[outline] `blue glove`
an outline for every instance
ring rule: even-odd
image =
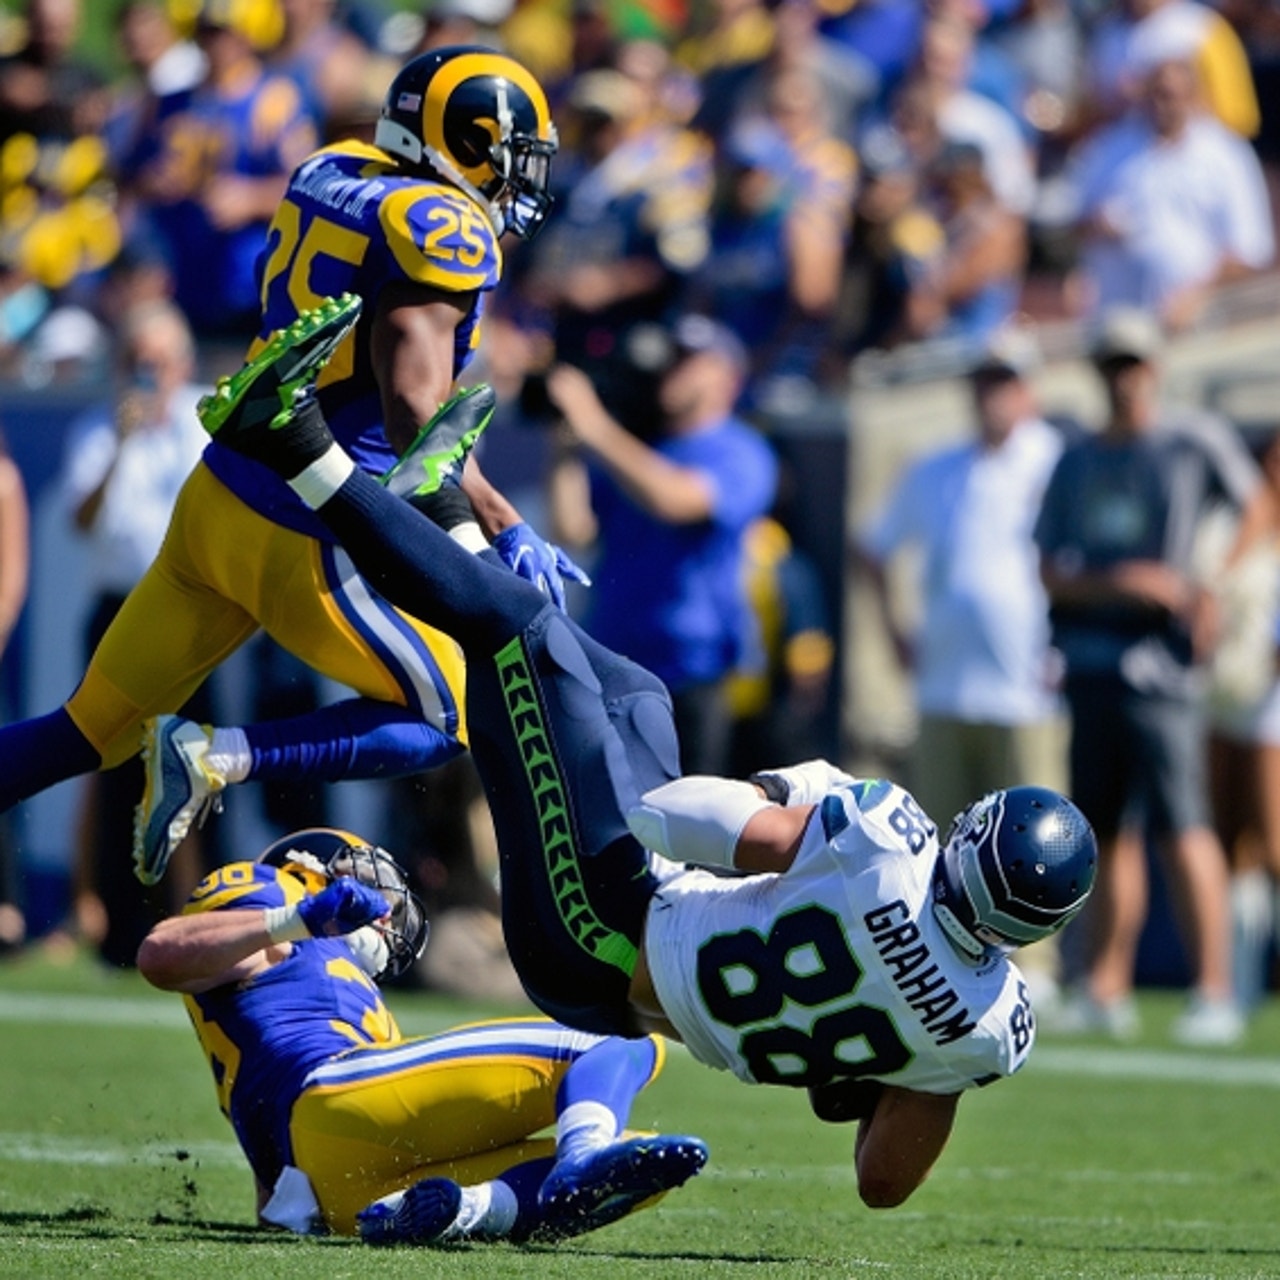
[[[313,937],[346,935],[389,914],[390,906],[381,894],[349,876],[345,876],[336,880],[321,892],[298,903],[298,914]]]
[[[492,545],[504,562],[518,575],[531,582],[560,608],[565,609],[565,580],[575,581],[585,586],[592,585],[589,576],[559,547],[546,541],[526,523],[520,522],[501,531],[494,539]]]

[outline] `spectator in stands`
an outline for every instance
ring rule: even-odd
[[[108,102],[105,80],[75,49],[83,22],[79,0],[25,0],[26,43],[0,61],[0,237],[7,252],[38,287],[56,293],[90,287],[93,275],[109,261],[119,247],[118,223],[106,167],[106,149],[101,138]]]
[[[1249,144],[1202,110],[1195,66],[1183,60],[1162,62],[1145,79],[1141,112],[1109,127],[1083,144],[1070,165],[1085,279],[1093,304],[1099,311],[1119,304],[1155,310],[1169,328],[1182,329],[1195,323],[1214,287],[1270,265],[1274,256],[1272,214],[1261,167]]]
[[[106,114],[106,92],[104,78],[75,51],[84,24],[80,0],[25,0],[23,7],[27,37],[22,47],[0,59],[0,145],[19,132],[29,135],[39,143],[69,140],[99,132]]]
[[[1084,33],[1070,0],[1024,0],[1012,20],[998,28],[989,39],[1018,70],[1023,88],[1018,114],[1025,128],[1032,130],[1041,176],[1058,168],[1065,139],[1078,118],[1083,97]]]
[[[827,365],[827,379],[843,380],[846,359],[868,349],[890,349],[909,338],[908,303],[928,263],[941,257],[945,234],[933,211],[923,202],[920,169],[895,129],[884,124],[865,135],[859,147],[860,181],[854,209],[854,222],[844,261],[840,292],[831,334],[831,357]]]
[[[165,0],[130,0],[116,14],[117,44],[133,76],[124,83],[113,85],[111,113],[105,132],[116,165],[131,152],[145,132],[153,126],[158,102],[174,94],[187,94],[201,81],[207,71],[206,59],[195,42],[182,36]]]
[[[570,94],[570,117],[565,128],[568,151],[562,203],[533,248],[532,263],[521,291],[533,304],[548,313],[556,357],[591,374],[610,413],[634,430],[644,429],[655,417],[650,371],[638,369],[630,354],[629,335],[638,326],[650,326],[664,318],[685,275],[700,262],[707,249],[706,208],[709,195],[709,163],[704,145],[687,130],[667,120],[634,78],[615,68],[602,68],[579,75]]]
[[[878,84],[866,64],[835,40],[823,34],[819,27],[820,9],[815,0],[784,0],[774,9],[775,35],[770,51],[737,86],[731,101],[718,107],[733,123],[767,114],[774,84],[795,72],[815,86],[814,120],[822,132],[849,143],[854,142],[858,113],[872,98]]]
[[[1031,210],[1037,191],[1030,147],[1018,119],[996,100],[970,87],[976,37],[973,19],[952,8],[931,17],[924,26],[918,59],[909,81],[925,86],[931,98],[941,141],[973,144],[981,153],[990,187],[1002,204],[1023,217]]]
[[[111,397],[72,423],[64,450],[63,495],[73,527],[83,536],[90,601],[86,630],[86,656],[92,652],[125,598],[159,551],[178,492],[207,443],[194,409],[205,388],[194,384],[195,352],[192,334],[181,312],[169,301],[138,303],[119,317],[117,384]],[[130,965],[140,941],[157,918],[131,874],[133,811],[144,786],[144,767],[137,758],[88,778],[79,826],[76,912],[80,930],[110,964]],[[173,888],[172,907],[177,908],[204,873],[197,843],[186,847]],[[212,717],[209,694],[204,689],[186,713],[204,721]]]
[[[358,110],[366,96],[366,79],[372,65],[371,52],[350,29],[338,21],[335,15],[336,0],[280,0],[283,22],[283,36],[267,56],[266,65],[271,72],[290,76],[308,98],[311,111],[320,123],[321,133],[327,133],[329,121],[347,119]]]
[[[934,196],[933,204],[944,232],[941,253],[927,260],[914,276],[907,303],[908,328],[913,337],[950,339],[975,352],[1013,317],[1018,305],[1027,257],[1026,220],[1003,203],[993,191],[980,150],[972,143],[948,142],[932,166],[929,174]]]
[[[5,655],[26,599],[30,565],[30,521],[26,488],[20,471],[10,455],[4,438],[0,433],[0,663]],[[0,954],[20,946],[26,938],[26,924],[22,904],[18,856],[7,816],[0,819]],[[0,685],[0,719],[8,719],[7,681]]]
[[[123,166],[123,179],[166,246],[175,278],[176,299],[200,337],[234,339],[238,345],[256,329],[259,312],[258,285],[254,269],[270,220],[286,188],[289,173],[317,144],[317,128],[295,83],[289,77],[268,73],[255,47],[252,11],[227,0],[202,0],[195,35],[208,63],[207,75],[190,94],[166,100],[152,128]]]
[[[1175,1038],[1189,1044],[1229,1044],[1238,1040],[1244,1027],[1231,990],[1227,865],[1211,821],[1205,780],[1204,663],[1212,646],[1216,607],[1212,591],[1192,576],[1193,535],[1210,504],[1226,500],[1242,510],[1240,531],[1228,562],[1243,552],[1266,520],[1266,500],[1256,467],[1233,428],[1206,414],[1168,411],[1159,402],[1160,331],[1150,313],[1120,309],[1105,315],[1092,354],[1110,406],[1104,429],[1068,447],[1050,480],[1036,530],[1057,644],[1066,664],[1065,692],[1072,722],[1071,793],[1097,830],[1101,855],[1085,982],[1063,1019],[1065,1027],[1126,1037],[1137,1032],[1137,1016],[1131,1000],[1137,944],[1146,913],[1147,893],[1143,833],[1151,835],[1163,857],[1195,982],[1189,1003],[1174,1027]]]
[[[584,449],[591,466],[585,477],[578,461],[569,456],[553,479],[553,517],[569,546],[600,542],[590,600],[592,635],[657,673],[671,691],[686,773],[716,773],[727,765],[731,722],[723,683],[755,638],[742,584],[743,537],[751,522],[771,509],[777,481],[776,457],[762,438],[733,413],[746,377],[746,353],[730,329],[706,317],[689,315],[675,329],[677,358],[661,381],[660,399],[665,415],[663,432],[651,447],[631,434],[607,413],[587,376],[565,364],[551,370],[547,388],[571,438]]]
[[[1126,0],[1106,11],[1091,32],[1088,49],[1084,124],[1091,128],[1117,119],[1142,99],[1144,82],[1150,72],[1167,60],[1188,61],[1195,67],[1208,111],[1226,127],[1247,139],[1256,136],[1260,123],[1260,108],[1243,42],[1230,22],[1213,7],[1191,0]]]
[[[736,93],[773,48],[775,33],[772,8],[761,0],[716,0],[698,13],[706,22],[695,21],[676,47],[676,59],[697,77],[701,88],[701,106],[694,125],[714,138],[721,137],[730,125],[729,111]]]
[[[507,47],[500,27],[515,8],[513,0],[439,0],[427,7],[423,15],[422,33],[414,48],[415,54],[452,45],[480,44],[496,48]],[[568,42],[567,26],[562,33],[564,44]]]
[[[772,115],[737,126],[719,152],[708,257],[690,279],[684,300],[685,307],[716,317],[733,329],[751,354],[751,374],[746,402],[750,407],[770,405],[799,384],[809,388],[820,378],[835,314],[853,199],[855,164],[850,148],[828,134],[791,132],[800,116],[814,122],[810,110],[817,86],[792,72],[775,84]]]

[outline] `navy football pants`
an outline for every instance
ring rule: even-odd
[[[357,470],[319,513],[363,574],[391,603],[458,640],[467,661],[466,704],[471,749],[493,813],[500,858],[504,936],[516,970],[535,1005],[566,1025],[601,1034],[638,1035],[627,1014],[627,992],[655,882],[645,851],[626,829],[625,814],[644,792],[678,775],[679,761],[669,695],[658,677],[598,643],[490,552],[476,557],[364,473]]]

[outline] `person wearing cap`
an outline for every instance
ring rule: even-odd
[[[1060,719],[1052,688],[1047,600],[1038,576],[1038,557],[1031,535],[1043,492],[1064,445],[1063,431],[1042,417],[1032,378],[1039,363],[1038,345],[1026,331],[1004,330],[990,341],[968,374],[974,417],[972,437],[915,459],[855,538],[855,554],[868,575],[898,663],[913,680],[919,726],[910,761],[912,789],[926,811],[945,821],[974,796],[1013,783],[1064,788],[1065,774]],[[909,547],[921,552],[919,625],[910,627],[893,603],[891,569]]]
[[[1209,413],[1161,405],[1159,370],[1163,336],[1151,313],[1125,308],[1104,315],[1092,349],[1093,363],[1105,387],[1109,412],[1102,429],[1067,448],[1049,483],[1034,533],[1052,609],[1054,641],[1065,659],[1065,695],[1071,718],[1071,793],[1096,828],[1102,855],[1082,990],[1064,1012],[1063,1029],[1101,1031],[1125,1039],[1137,1033],[1137,1014],[1132,1002],[1136,952],[1147,904],[1143,835],[1155,840],[1181,912],[1193,980],[1190,1002],[1172,1029],[1176,1039],[1189,1044],[1228,1044],[1240,1039],[1244,1024],[1232,999],[1226,861],[1209,816],[1205,771],[1204,677],[1217,619],[1213,590],[1193,574],[1192,552],[1197,528],[1209,505],[1227,502],[1242,514],[1229,564],[1247,548],[1265,525],[1267,502],[1258,469],[1234,429]]]
[[[777,459],[760,434],[733,413],[748,369],[745,349],[729,328],[704,316],[684,315],[674,328],[675,356],[657,391],[665,421],[652,445],[631,434],[607,412],[585,373],[569,365],[556,366],[548,377],[548,390],[570,437],[586,456],[587,471],[570,456],[553,475],[553,518],[569,545],[599,544],[590,609],[594,636],[657,673],[671,691],[685,772],[718,773],[726,769],[732,724],[723,678],[741,664],[754,635],[742,580],[743,542],[748,525],[771,509],[777,485]]]

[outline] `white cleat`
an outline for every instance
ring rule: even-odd
[[[1171,1029],[1172,1038],[1179,1044],[1190,1047],[1230,1047],[1239,1043],[1245,1034],[1245,1020],[1235,1002],[1228,998],[1209,998],[1195,993],[1190,999],[1185,1010],[1175,1021]]]
[[[143,796],[135,812],[133,852],[135,875],[144,884],[153,885],[162,878],[172,855],[194,825],[202,825],[210,812],[220,812],[226,779],[205,765],[204,760],[212,741],[208,732],[196,723],[175,715],[163,715],[145,721],[142,755],[147,769]]]

